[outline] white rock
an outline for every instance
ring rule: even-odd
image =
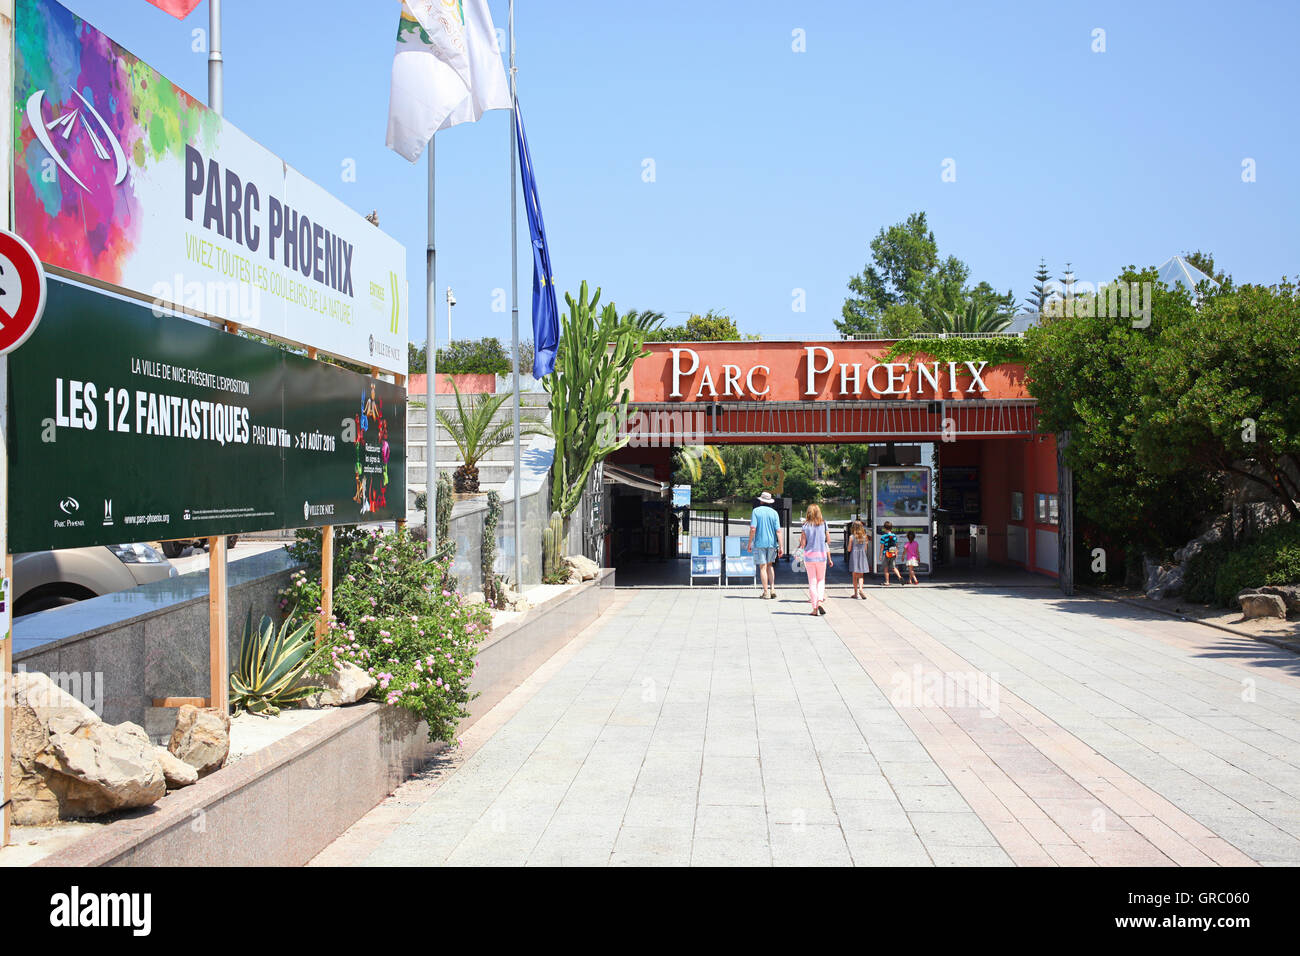
[[[170,751],[163,747],[155,746],[154,755],[158,762],[163,773],[167,789],[172,790],[192,785],[198,781],[198,773],[196,769],[173,755]]]
[[[187,704],[178,709],[177,722],[167,748],[175,756],[196,769],[200,778],[220,768],[224,763],[229,753],[230,716],[214,708],[200,708]]]
[[[566,559],[570,566],[574,568],[581,576],[583,581],[596,579],[600,569],[596,562],[582,555],[570,555]]]
[[[304,682],[323,688],[319,693],[312,695],[316,706],[340,706],[360,702],[377,686],[378,681],[363,669],[349,662],[340,662],[333,673],[323,676],[309,675]]]
[[[166,784],[163,770],[153,752],[154,746],[143,729],[129,722],[114,726],[102,722],[83,724],[75,733],[51,733],[49,749],[37,758],[38,763],[55,773],[47,779],[48,786],[58,795],[62,816],[95,816],[115,810],[152,805],[166,793]]]
[[[1239,597],[1244,617],[1248,619],[1261,618],[1279,618],[1284,619],[1286,615],[1286,605],[1282,598],[1273,594],[1249,594],[1243,593]]]

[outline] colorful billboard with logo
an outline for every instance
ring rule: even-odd
[[[40,326],[9,365],[10,549],[15,552],[397,519],[405,516],[406,392],[399,386],[237,336],[127,298],[51,278],[47,312]]]
[[[48,266],[116,286],[136,297],[225,321],[385,371],[407,374],[407,302],[404,247],[99,31],[52,0],[17,0],[15,34],[14,226]]]

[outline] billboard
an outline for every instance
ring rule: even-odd
[[[875,525],[879,526],[886,520],[928,521],[930,511],[929,468],[909,469],[905,468],[891,469],[882,467],[873,470],[875,477]]]
[[[10,550],[14,552],[395,519],[405,517],[406,395],[401,387],[186,320],[124,297],[52,279],[45,317],[31,339],[9,360]]]
[[[106,36],[52,0],[17,0],[15,34],[14,224],[47,265],[116,286],[133,295],[240,325],[362,364],[405,375],[407,371],[407,296],[404,247]]]

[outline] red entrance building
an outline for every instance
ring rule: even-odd
[[[629,445],[610,457],[613,464],[653,466],[656,481],[671,480],[673,448],[691,444],[936,443],[941,500],[943,475],[963,477],[963,495],[978,495],[979,523],[988,529],[988,560],[1061,579],[1062,588],[1070,588],[1069,507],[1062,500],[1062,487],[1070,489],[1069,473],[1058,461],[1056,436],[1038,432],[1036,403],[1026,388],[1024,368],[1016,364],[940,360],[926,354],[890,356],[894,341],[819,341],[649,343],[650,355],[635,364],[630,382]]]

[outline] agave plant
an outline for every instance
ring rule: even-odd
[[[231,700],[236,712],[245,711],[273,716],[278,714],[281,706],[297,703],[322,688],[311,686],[294,686],[312,660],[314,648],[313,632],[315,621],[311,619],[290,631],[291,617],[277,630],[270,616],[262,616],[257,630],[253,629],[252,612],[250,608],[242,638],[239,663],[230,680]]]
[[[451,380],[456,402],[456,413],[454,417],[443,411],[438,411],[438,421],[445,428],[456,445],[463,464],[453,472],[455,491],[463,493],[477,492],[479,488],[477,464],[494,449],[511,440],[513,433],[513,422],[509,419],[494,422],[495,414],[512,394],[508,392],[472,396],[467,400],[463,397],[455,383]],[[520,436],[550,433],[544,422],[520,420]]]

